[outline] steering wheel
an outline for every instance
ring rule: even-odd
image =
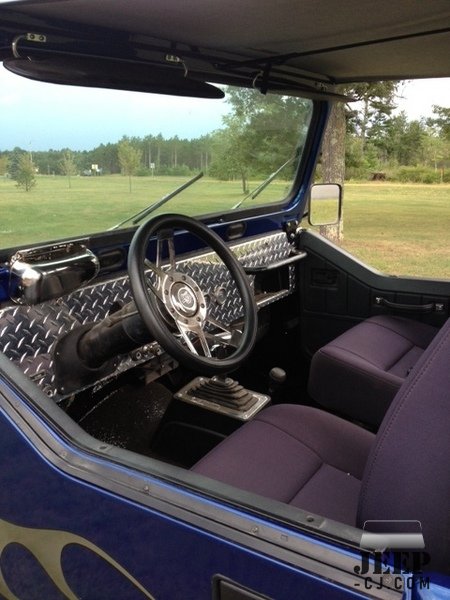
[[[131,288],[136,306],[147,328],[154,338],[171,356],[190,369],[208,374],[225,373],[234,370],[247,358],[255,343],[257,327],[257,313],[253,293],[243,268],[228,247],[217,234],[195,219],[178,214],[164,214],[144,223],[136,232],[130,245],[128,267]],[[177,269],[175,253],[174,229],[185,230],[194,234],[215,251],[224,264],[235,284],[242,302],[244,315],[242,331],[238,331],[212,317],[205,293],[193,278]],[[150,238],[156,235],[156,263],[149,261],[146,254]],[[221,358],[213,356],[216,348],[224,345],[234,350],[230,354]],[[165,244],[167,249],[168,264],[163,267],[162,261]]]

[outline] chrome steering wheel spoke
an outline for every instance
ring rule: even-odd
[[[203,356],[211,358],[212,356],[211,350],[207,340],[207,335],[201,326],[193,327],[189,328],[176,320],[175,322],[182,338],[186,345],[192,353],[198,356],[201,356],[196,346],[195,345],[195,341],[198,341],[203,352]],[[190,333],[197,338],[192,340],[189,336]]]
[[[162,269],[162,264],[164,244],[167,243],[167,251],[169,262],[169,267],[172,271],[176,269],[175,247],[174,243],[173,230],[169,229],[158,231],[157,236],[157,241],[156,264],[157,268]]]
[[[155,275],[157,280],[155,286],[149,279],[149,277],[146,277],[146,284],[148,289],[157,297],[162,301],[161,292],[161,279],[165,276],[165,272],[145,257],[144,262],[144,266],[149,270]]]
[[[235,348],[239,347],[240,342],[242,335],[242,331],[236,327],[224,324],[208,315],[206,317],[206,322],[212,325],[220,331],[216,332],[209,331],[205,331],[206,337],[215,345],[229,346]]]

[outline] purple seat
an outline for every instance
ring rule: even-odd
[[[374,439],[373,434],[344,420],[314,408],[296,405],[277,405],[263,411],[247,424],[242,427],[193,467],[195,471],[255,493],[317,513],[323,513],[338,521],[353,522],[355,518],[363,471]],[[324,486],[328,487],[328,492],[323,494]]]
[[[437,333],[438,329],[429,325],[400,317],[381,315],[363,321],[317,351],[312,359],[308,389],[310,396],[318,403],[338,413],[354,420],[374,426],[379,426],[393,398],[411,370]]]
[[[412,519],[421,521],[427,551],[431,554],[432,568],[444,571],[450,569],[450,470],[448,466],[450,451],[450,322],[449,319],[422,355],[413,370],[396,395],[376,436],[360,427],[317,409],[295,405],[278,405],[265,410],[226,439],[193,467],[195,472],[251,492],[259,494],[353,526],[361,527],[366,520]]]

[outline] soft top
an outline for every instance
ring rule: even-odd
[[[26,58],[33,52],[107,57],[180,70],[194,79],[259,87],[264,91],[302,88],[325,89],[332,84],[361,81],[450,76],[450,4],[448,0],[379,0],[375,2],[364,0],[277,0],[191,0],[184,2],[177,0],[107,0],[65,0],[41,1],[17,0],[13,2],[0,2],[1,58],[12,58],[11,43],[18,36],[33,32],[46,36],[45,44],[32,44],[23,36],[16,45],[19,55]]]

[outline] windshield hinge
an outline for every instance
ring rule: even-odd
[[[296,239],[298,226],[299,224],[297,220],[293,219],[292,220],[286,221],[283,225],[283,229],[286,233],[288,240],[289,243],[294,243]]]

